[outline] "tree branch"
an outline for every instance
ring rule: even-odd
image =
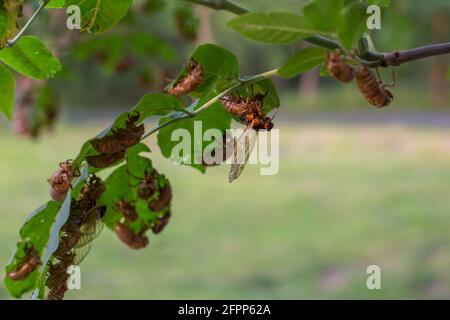
[[[444,44],[439,44],[388,53],[373,52],[365,48],[367,50],[361,55],[356,55],[359,62],[371,68],[380,67],[398,66],[404,63],[433,56],[448,54],[450,53],[450,43],[442,43]],[[215,10],[223,10],[228,11],[237,15],[248,13],[250,11],[233,3],[228,0],[182,0],[192,3],[205,6]],[[304,40],[318,46],[330,49],[343,49],[342,45],[337,41],[321,36],[312,36]]]
[[[240,79],[230,87],[219,94],[201,106],[193,112],[179,116],[176,115],[180,113],[177,112],[170,114],[175,117],[164,123],[154,128],[147,133],[142,137],[141,141],[143,140],[165,127],[172,124],[184,119],[192,118],[196,116],[219,101],[224,97],[243,87],[260,81],[266,79],[270,78],[274,76],[278,73],[279,69],[275,69],[260,74]]]
[[[23,27],[17,34],[13,39],[7,40],[7,43],[5,47],[10,47],[14,46],[17,42],[24,34],[29,27],[39,14],[45,7],[47,5],[50,0],[44,0],[39,6],[38,8]]]
[[[399,66],[402,64],[416,60],[439,55],[450,54],[450,42],[445,43],[425,46],[407,50],[393,52],[384,54],[384,57],[381,66],[385,67],[392,66]]]

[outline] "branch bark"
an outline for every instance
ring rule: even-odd
[[[359,62],[371,68],[380,67],[399,66],[405,63],[425,58],[439,55],[450,54],[450,41],[449,43],[445,43],[426,46],[400,51],[385,53],[369,51],[358,57]],[[205,6],[215,10],[224,10],[238,15],[248,13],[250,11],[233,3],[228,0],[183,0],[185,1],[199,5]],[[315,36],[304,39],[307,41],[315,45],[329,49],[342,49],[342,45],[337,41],[321,36]]]
[[[38,8],[33,14],[23,27],[17,34],[13,39],[7,40],[7,43],[5,47],[10,47],[14,46],[17,42],[24,34],[39,14],[45,7],[49,2],[51,0],[44,0],[39,6]]]
[[[400,51],[396,51],[391,53],[385,53],[381,66],[385,67],[392,66],[399,66],[405,63],[417,60],[439,55],[450,54],[450,42],[446,42],[448,43],[437,44],[420,47],[407,50]]]

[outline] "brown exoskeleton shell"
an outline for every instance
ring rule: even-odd
[[[59,168],[52,175],[49,180],[51,187],[50,194],[53,200],[58,201],[63,201],[65,198],[68,191],[71,187],[71,183],[72,179],[80,174],[78,170],[73,168],[73,160],[68,160],[65,162],[60,163]]]
[[[132,249],[136,249],[135,250],[144,248],[149,244],[149,240],[147,236],[142,232],[140,234],[136,234],[128,227],[124,224],[117,222],[115,226],[115,232],[118,238],[125,244]]]
[[[332,51],[328,53],[326,62],[325,67],[334,78],[342,82],[347,83],[351,82],[355,77],[355,70],[343,60],[339,52]]]
[[[264,118],[264,114],[262,110],[264,101],[265,95],[261,94],[258,94],[250,97],[243,98],[233,95],[228,95],[221,98],[221,101],[227,111],[232,114],[240,118],[248,114],[254,114]]]
[[[144,180],[139,184],[138,189],[138,197],[141,199],[146,200],[152,197],[158,189],[157,184],[156,186],[157,182],[156,178],[158,175],[156,171],[154,171],[150,173],[146,171]]]
[[[62,229],[65,234],[61,239],[57,249],[54,253],[54,256],[61,258],[62,257],[75,247],[79,240],[81,236],[80,229],[80,227],[72,223],[66,223]]]
[[[115,164],[124,159],[125,155],[125,150],[124,150],[114,153],[107,153],[94,156],[90,156],[86,157],[86,160],[90,166],[97,168],[106,168]]]
[[[41,261],[38,252],[32,247],[30,248],[25,248],[26,257],[24,261],[20,264],[16,270],[12,271],[7,274],[8,278],[14,281],[22,280],[26,278],[30,274],[41,264]]]
[[[173,195],[172,194],[172,189],[169,182],[167,181],[166,185],[163,187],[158,198],[152,201],[149,205],[149,209],[155,212],[158,212],[163,210],[169,207],[171,203]]]
[[[158,234],[162,232],[168,224],[170,221],[171,215],[170,211],[168,212],[162,216],[159,217],[152,227],[152,230],[154,234]]]
[[[193,91],[199,87],[203,82],[203,69],[201,65],[195,61],[191,61],[188,66],[187,74],[181,79],[171,88],[167,90],[170,94],[176,96],[180,96],[185,95]]]
[[[46,300],[62,300],[64,297],[66,291],[68,290],[67,281],[70,275],[67,272],[68,267],[72,265],[74,258],[74,253],[67,253],[61,257],[58,263],[50,265],[48,273],[48,277],[46,281],[46,285],[50,290],[47,296]]]
[[[138,215],[135,208],[132,204],[128,202],[123,199],[121,199],[117,205],[118,209],[127,221],[135,222],[138,218]]]
[[[99,152],[103,154],[114,154],[125,150],[139,143],[142,137],[145,132],[145,126],[142,124],[136,127],[135,123],[140,119],[140,115],[138,112],[134,115],[128,114],[128,120],[126,123],[126,129],[121,128],[113,129],[111,135],[100,138],[92,139],[91,142],[92,146]]]
[[[382,84],[376,77],[374,73],[368,68],[362,65],[356,74],[357,84],[361,92],[369,103],[379,108],[386,107],[393,101],[394,97],[390,91],[386,89],[386,85]]]

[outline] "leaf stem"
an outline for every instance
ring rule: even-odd
[[[13,39],[7,40],[7,43],[5,47],[10,47],[14,46],[17,42],[24,34],[29,27],[39,14],[45,7],[48,3],[51,0],[44,0],[39,6],[38,8],[33,14],[23,27],[17,34]]]
[[[177,122],[181,120],[191,118],[196,116],[218,102],[224,97],[243,87],[277,75],[279,69],[274,69],[266,72],[241,79],[237,80],[237,82],[233,84],[227,89],[205,103],[193,112],[180,116],[173,118],[166,122],[157,126],[144,135],[141,140],[143,140],[165,127]],[[174,115],[175,113],[171,114]]]

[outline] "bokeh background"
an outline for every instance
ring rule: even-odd
[[[150,246],[143,251],[132,252],[116,239],[113,233],[106,229],[95,242],[91,253],[82,265],[82,290],[68,292],[68,299],[205,299],[402,298],[450,298],[450,136],[449,55],[407,64],[396,69],[398,84],[393,90],[396,97],[390,108],[378,110],[367,104],[354,85],[344,85],[327,78],[320,78],[316,70],[294,80],[275,80],[283,102],[276,119],[281,139],[280,172],[274,176],[260,176],[258,167],[250,166],[236,183],[227,184],[227,167],[211,168],[204,176],[192,168],[175,166],[160,156],[154,136],[146,141],[152,149],[154,165],[171,179],[174,191],[173,219],[163,234],[152,237]],[[45,84],[58,92],[62,108],[58,121],[51,131],[41,130],[38,137],[30,139],[18,114],[11,125],[0,119],[0,277],[18,238],[18,230],[28,215],[48,198],[48,178],[59,162],[75,156],[83,142],[96,134],[122,112],[133,106],[144,93],[159,91],[178,71],[198,44],[208,42],[217,43],[236,53],[240,60],[243,75],[258,73],[278,66],[303,45],[271,46],[250,42],[225,26],[231,14],[195,7],[181,6],[179,1],[151,1],[139,3],[119,27],[100,37],[79,36],[64,29],[64,16],[59,10],[41,17],[32,31],[44,37],[60,56],[67,67],[60,76]],[[373,32],[374,43],[380,52],[450,40],[450,5],[448,1],[393,0],[390,9],[383,14],[381,31]],[[303,0],[235,0],[253,10],[300,10]],[[382,290],[368,290],[366,268],[374,264],[380,266],[382,273]],[[148,35],[145,50],[131,47],[128,34]],[[26,90],[36,85],[19,78],[18,105],[22,105]],[[32,104],[25,108],[29,120],[35,112]],[[8,295],[0,284],[0,299],[9,299]],[[385,70],[383,75],[389,83],[391,71]],[[26,16],[33,10],[26,6]]]

